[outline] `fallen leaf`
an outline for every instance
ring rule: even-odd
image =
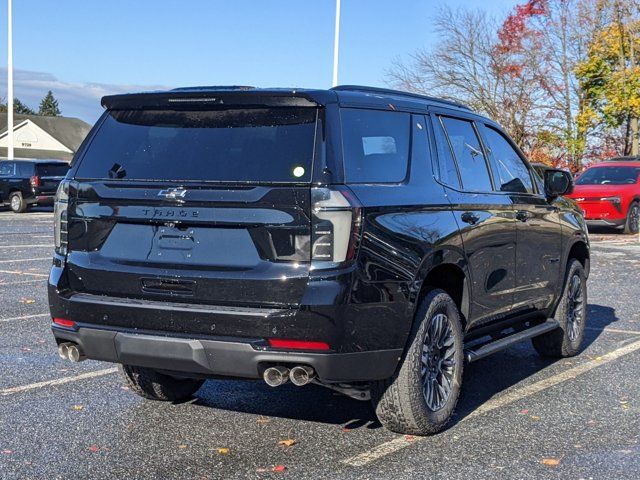
[[[555,458],[546,458],[542,460],[542,463],[547,466],[557,466],[560,464],[560,460]]]
[[[529,410],[528,409],[524,409],[520,411],[520,414],[524,414],[525,415],[529,413]]]
[[[290,447],[296,444],[297,442],[296,440],[292,439],[285,439],[287,440],[282,440],[278,442],[278,445],[287,446],[285,447]]]
[[[99,447],[95,446],[97,445],[93,445],[89,447],[88,446],[88,450],[92,452],[97,452],[99,451]]]
[[[411,441],[415,440],[415,436],[411,435],[406,435],[405,438],[407,441]]]
[[[283,465],[277,465],[272,468],[273,473],[274,472],[282,472],[287,468]]]
[[[5,454],[12,454],[13,452],[14,451],[7,449],[2,450],[2,453]]]
[[[177,447],[180,449],[186,449],[187,447],[187,445],[186,444],[182,444]]]
[[[83,409],[84,408],[83,405],[74,405],[73,408],[73,410],[79,411]]]
[[[129,387],[123,386],[121,386],[120,389],[124,391],[128,391],[130,390]]]
[[[265,417],[261,416],[256,420],[256,423],[261,424],[265,424],[270,423],[271,420]]]
[[[35,299],[20,298],[20,303],[25,304],[31,304],[35,303]]]
[[[229,448],[219,448],[218,447],[217,452],[222,455],[226,455],[229,454]]]
[[[531,418],[533,420],[537,421],[541,419],[541,417],[535,415],[531,415],[530,419]]]

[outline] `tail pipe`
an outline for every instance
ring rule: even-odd
[[[80,362],[86,359],[86,357],[79,346],[77,344],[70,342],[63,342],[58,345],[58,352],[59,356],[63,359],[69,360],[73,362]]]
[[[312,367],[303,365],[304,366],[296,366],[291,369],[289,373],[289,377],[292,383],[297,386],[303,386],[311,382],[315,378],[316,374],[315,370]]]
[[[272,387],[277,387],[286,383],[289,379],[289,369],[283,366],[274,366],[266,369],[263,374],[263,378],[265,382],[268,385]]]

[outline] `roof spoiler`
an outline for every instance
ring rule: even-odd
[[[215,90],[210,87],[176,89],[169,91],[111,95],[102,97],[101,103],[104,108],[111,109],[169,108],[175,109],[180,108],[191,108],[235,106],[258,107],[317,107],[318,103],[305,93],[292,90],[284,90],[280,92],[271,91],[267,92],[249,87],[219,87]]]

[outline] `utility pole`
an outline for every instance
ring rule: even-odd
[[[7,102],[7,156],[11,161],[14,157],[14,145],[13,118],[14,110],[13,101],[14,97],[13,90],[13,66],[12,43],[12,0],[7,0],[8,4],[8,45],[7,68],[7,97],[8,95]]]
[[[339,49],[340,20],[340,0],[336,0],[335,30],[334,33],[334,46],[333,69],[333,75],[332,86],[334,87],[338,85],[338,71]]]

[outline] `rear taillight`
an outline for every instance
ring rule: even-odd
[[[35,188],[41,186],[40,177],[36,176],[32,176],[31,178],[30,176],[30,183],[31,187]]]
[[[354,259],[361,222],[361,207],[351,192],[345,189],[311,188],[312,212],[312,247],[311,251],[312,269],[334,268]]]
[[[69,196],[69,182],[65,181],[62,181],[59,186],[56,194],[54,208],[54,242],[56,254],[67,255],[67,239],[68,235],[67,222],[67,216]]]

